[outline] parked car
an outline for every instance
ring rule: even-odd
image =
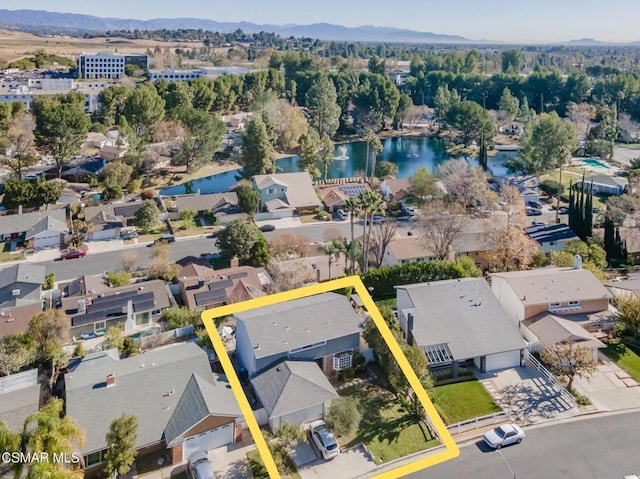
[[[534,208],[527,208],[526,211],[526,215],[529,216],[541,216],[543,213],[544,212],[540,209]]]
[[[337,215],[335,216],[341,220],[345,220],[348,219],[348,215],[344,210],[340,209],[338,209],[335,214]]]
[[[496,449],[513,444],[520,444],[525,436],[524,431],[516,424],[511,424],[506,424],[499,426],[492,430],[485,433],[483,437],[484,442],[491,448]]]
[[[416,215],[416,212],[414,208],[406,205],[403,205],[402,209],[402,213],[403,215],[411,217]]]
[[[168,235],[163,235],[159,238],[156,239],[153,244],[171,244],[175,243],[175,238],[173,235],[167,234]]]
[[[275,225],[270,224],[266,224],[261,226],[260,225],[259,230],[262,232],[268,232],[273,231],[276,229]]]
[[[215,479],[215,475],[211,464],[206,453],[206,452],[199,451],[189,457],[187,467],[191,479]]]
[[[526,206],[537,209],[541,209],[543,208],[543,204],[540,202],[536,200],[529,200],[528,202],[527,200]]]
[[[372,219],[372,223],[375,224],[379,224],[384,223],[386,222],[386,218],[384,216],[374,215]],[[366,223],[369,224],[370,219],[368,218],[367,217]]]
[[[137,238],[138,234],[136,230],[125,230],[120,232],[120,238],[125,240],[130,239]]]
[[[87,255],[87,252],[83,250],[69,250],[61,254],[60,258],[61,260],[74,259],[81,258]]]
[[[311,423],[309,428],[309,432],[311,439],[321,453],[324,459],[327,460],[332,459],[339,455],[340,452],[340,448],[335,437],[323,420],[318,420]]]
[[[559,214],[568,214],[569,212],[569,208],[567,207],[560,207],[558,211]]]
[[[542,226],[546,226],[546,223],[542,222],[532,221],[530,225],[530,226],[535,227]]]

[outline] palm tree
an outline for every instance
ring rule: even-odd
[[[365,274],[368,268],[369,240],[371,232],[371,228],[373,221],[373,217],[376,213],[384,211],[386,208],[386,204],[381,196],[378,192],[371,190],[365,190],[360,194],[359,199],[364,216],[363,235],[363,263],[362,267]]]
[[[349,197],[345,202],[344,208],[346,212],[350,214],[351,241],[350,244],[350,259],[351,263],[350,266],[351,268],[350,273],[353,274],[355,273],[355,250],[354,223],[354,217],[360,213],[361,209],[361,204],[358,197]]]
[[[381,152],[383,148],[380,139],[374,135],[370,140],[372,156],[371,161],[371,178],[373,179],[375,176],[375,171],[377,154]]]
[[[364,132],[364,140],[366,144],[365,168],[364,175],[366,181],[368,171],[369,154],[371,142],[372,140],[375,136],[374,132],[370,129],[366,128]]]
[[[332,277],[331,274],[331,267],[340,251],[336,244],[336,240],[335,240],[321,247],[324,253],[328,255],[328,272],[329,276],[328,278],[330,281]]]

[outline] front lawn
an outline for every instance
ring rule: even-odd
[[[447,424],[452,424],[481,416],[488,415],[501,410],[489,394],[477,380],[473,380],[434,387],[430,392],[430,395],[439,412],[443,415],[443,421]]]
[[[363,441],[375,457],[375,464],[382,464],[406,456],[410,454],[434,447],[439,443],[436,439],[432,438],[426,426],[405,410],[398,402],[392,393],[373,384],[349,388],[340,392],[341,396],[350,398],[357,403],[359,409],[362,413],[362,417],[357,433],[339,439],[343,447],[351,447]]]
[[[247,457],[249,461],[250,468],[254,479],[271,479],[265,467],[261,455],[257,449],[247,453]],[[301,479],[299,474],[296,472],[289,474],[284,474],[280,471],[282,479]],[[291,464],[292,471],[294,469],[293,464]]]
[[[640,382],[640,350],[626,345],[618,341],[610,341],[603,351],[607,357],[608,357],[631,376],[635,381]]]

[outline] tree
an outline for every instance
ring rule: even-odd
[[[570,340],[566,340],[542,351],[541,356],[542,361],[549,367],[552,372],[561,378],[567,380],[567,389],[571,391],[575,377],[586,378],[591,377],[597,370],[597,362],[594,358],[591,350],[581,345]]]
[[[341,110],[337,102],[337,95],[335,87],[333,83],[328,77],[326,73],[319,73],[312,82],[305,98],[305,105],[309,112],[309,119],[310,125],[316,129],[321,137],[326,134],[331,138],[338,129]]]
[[[138,260],[138,254],[134,251],[123,251],[121,261],[124,271],[129,273],[133,271],[136,267]]]
[[[160,211],[155,201],[153,200],[149,199],[144,201],[139,209],[134,213],[134,224],[141,232],[151,232],[159,225],[160,221],[159,217]]]
[[[69,339],[69,329],[70,321],[63,309],[49,309],[33,316],[29,323],[28,333],[33,340],[36,353],[36,358],[40,361],[46,361],[51,360],[55,355]]]
[[[501,55],[502,72],[507,73],[517,74],[521,71],[524,66],[524,56],[521,51],[514,49],[510,49],[502,52]]]
[[[123,413],[120,417],[112,421],[106,436],[107,449],[104,456],[105,464],[104,469],[107,474],[114,477],[119,477],[129,472],[134,461],[137,455],[136,445],[138,421],[137,417]]]
[[[437,259],[443,260],[449,257],[452,245],[457,236],[463,231],[468,222],[468,217],[464,214],[464,210],[458,205],[438,200],[433,200],[425,205],[421,219],[420,218],[424,239],[428,246],[433,249],[434,255]]]
[[[388,247],[390,243],[396,236],[396,227],[394,223],[390,222],[384,222],[386,223],[376,224],[372,228],[369,248],[373,256],[375,267],[377,268],[381,267]]]
[[[267,174],[271,174],[276,172],[275,161],[275,152],[269,138],[265,123],[260,115],[254,115],[247,124],[246,130],[242,137],[242,142],[243,146],[240,161],[243,167],[241,173],[243,178],[249,179],[256,175]]]
[[[98,98],[100,107],[97,116],[101,123],[108,127],[114,125],[119,119],[123,113],[126,100],[132,89],[123,85],[114,85],[104,89],[99,93]]]
[[[376,168],[376,161],[377,155],[383,150],[382,144],[379,138],[375,135],[369,135],[366,140],[368,144],[368,149],[366,150],[371,152],[371,168],[370,168],[372,179]],[[368,158],[364,160],[367,162],[370,160]],[[366,166],[364,170],[367,170]]]
[[[314,270],[307,266],[303,260],[298,258],[298,259],[283,261],[271,261],[267,267],[267,271],[271,279],[269,286],[269,293],[275,293],[293,290],[310,283],[316,280],[316,275]]]
[[[525,132],[520,142],[518,158],[506,164],[511,171],[519,171],[526,174],[533,174],[537,176],[550,169],[561,167],[569,158],[578,145],[577,137],[573,123],[562,121],[556,112],[541,114],[531,128],[525,128]]]
[[[225,229],[220,232],[216,241],[216,245],[225,259],[229,260],[234,257],[237,257],[241,265],[253,265],[256,259],[255,256],[258,252],[254,248],[259,243],[259,239],[264,237],[253,222],[242,220],[234,220],[227,225]]]
[[[113,287],[125,286],[131,284],[131,274],[125,271],[120,271],[116,272],[108,272],[107,277],[109,284]]]
[[[618,316],[618,320],[627,330],[633,334],[634,339],[638,339],[640,336],[640,296],[633,294],[624,294],[624,295],[615,296],[614,303],[619,312]]]
[[[124,341],[123,328],[117,325],[108,327],[106,331],[104,345],[105,349],[116,348],[121,354],[124,347]]]
[[[270,241],[269,245],[274,257],[277,258],[289,259],[293,257],[298,258],[306,257],[310,252],[310,248],[309,239],[304,236],[291,233],[283,233]]]
[[[350,398],[342,397],[332,401],[328,417],[326,419],[327,423],[333,432],[339,436],[347,436],[358,430],[362,415],[358,408],[357,403]]]
[[[410,179],[409,193],[416,199],[419,205],[423,204],[429,196],[433,196],[437,194],[439,190],[436,184],[436,180],[431,172],[428,168],[419,168]]]
[[[30,415],[25,421],[21,436],[21,452],[33,456],[41,457],[41,453],[46,453],[50,459],[53,455],[70,457],[74,453],[81,449],[86,439],[85,433],[80,426],[71,416],[63,414],[63,399],[55,398],[46,403],[39,411]],[[43,478],[78,479],[84,477],[84,472],[76,467],[68,468],[63,461],[50,461],[31,461],[27,463],[18,462],[13,469],[14,477],[22,477],[22,472],[26,466],[26,478]]]
[[[358,197],[360,206],[364,216],[363,229],[363,247],[362,251],[363,255],[362,265],[362,269],[365,275],[368,269],[370,236],[371,234],[371,229],[373,222],[373,216],[377,213],[381,212],[386,208],[386,204],[380,194],[373,190],[364,190]]]
[[[321,176],[320,170],[318,168],[318,164],[320,161],[320,150],[321,146],[320,142],[320,138],[317,131],[313,128],[309,128],[308,132],[300,138],[300,148],[299,155],[301,159],[298,163],[298,167],[307,171],[312,178],[317,178]]]
[[[350,242],[349,249],[350,263],[351,269],[350,273],[353,274],[355,273],[355,241],[354,222],[355,218],[360,212],[362,208],[361,202],[358,197],[349,197],[345,202],[344,211],[349,214],[350,220],[350,236],[351,240]]]
[[[102,174],[103,178],[103,183],[108,186],[116,185],[122,188],[130,182],[133,172],[133,168],[129,165],[121,160],[117,160],[108,163]]]
[[[498,102],[498,109],[502,112],[507,123],[511,123],[518,113],[520,107],[519,102],[517,98],[513,96],[509,88],[505,88],[499,101]]]
[[[19,122],[14,122],[9,128],[7,135],[7,139],[13,148],[12,154],[5,157],[0,160],[1,164],[13,172],[17,177],[22,178],[22,174],[24,169],[31,167],[37,164],[38,160],[34,147],[34,136],[32,126],[24,121]]]
[[[18,372],[24,367],[34,362],[36,358],[36,354],[35,345],[31,336],[24,333],[15,333],[0,338],[0,376],[6,376]]]
[[[382,161],[376,165],[375,172],[375,176],[378,178],[383,178],[386,176],[392,176],[397,177],[398,173],[398,168],[397,164],[387,161]]]
[[[488,186],[488,173],[481,168],[470,165],[467,161],[460,159],[452,159],[444,162],[437,167],[437,174],[451,197],[459,201],[463,207],[482,205],[490,205],[495,202],[496,196],[494,192]]]
[[[514,189],[517,196],[515,203],[508,203],[503,209],[508,210],[506,216],[500,212],[495,212],[491,220],[485,223],[486,244],[490,245],[490,249],[484,253],[485,259],[490,266],[492,270],[499,271],[524,270],[530,267],[539,248],[539,244],[525,233],[528,225],[528,217],[526,216],[524,202],[515,187],[505,186],[504,188]]]
[[[172,116],[181,110],[193,109],[193,101],[194,95],[191,86],[184,82],[176,81],[174,82],[170,82],[162,96],[165,102],[165,111],[167,116]],[[198,110],[205,114],[202,110]]]
[[[211,161],[215,152],[219,149],[223,137],[226,132],[226,128],[225,124],[208,113],[192,108],[180,110],[177,116],[184,126],[186,133],[186,137],[182,144],[181,149],[176,158],[177,163],[185,165],[188,173]]]
[[[586,242],[579,240],[573,240],[565,245],[563,251],[571,255],[572,259],[576,255],[580,255],[584,262],[590,262],[598,268],[604,270],[607,266],[606,253],[600,245],[590,240]]]
[[[59,95],[53,99],[46,97],[36,98],[32,104],[32,110],[35,117],[35,127],[34,132],[36,145],[45,153],[51,155],[56,163],[59,177],[61,177],[63,167],[69,159],[78,153],[89,129],[90,122],[84,111],[84,95],[72,93],[65,96]]]
[[[444,84],[439,86],[436,92],[434,100],[434,104],[436,111],[436,117],[440,130],[445,129],[447,125],[447,119],[452,106],[460,101],[460,96],[456,90],[450,91],[447,84]]]
[[[322,251],[327,255],[328,261],[328,278],[329,282],[332,278],[331,269],[333,263],[337,261],[338,256],[340,252],[339,246],[335,243],[339,240],[334,240],[321,246]]]
[[[320,142],[319,159],[322,166],[322,176],[325,181],[327,180],[328,174],[329,165],[334,161],[334,144],[329,135],[325,134],[321,137]]]
[[[179,307],[175,308],[167,309],[163,311],[163,317],[167,324],[167,329],[175,329],[187,326],[201,326],[202,322],[201,317],[199,312],[191,310],[187,307]]]
[[[197,214],[197,211],[193,209],[187,209],[180,212],[179,218],[182,222],[181,229],[183,230],[187,230],[191,228],[195,227],[195,218]]]
[[[480,105],[473,101],[464,100],[454,103],[450,108],[447,115],[447,121],[450,126],[460,131],[464,144],[467,145],[472,141],[479,141],[483,134],[486,140],[493,138],[495,131],[495,127],[489,116],[487,111]]]
[[[126,99],[123,109],[123,115],[135,134],[141,137],[148,136],[152,127],[163,119],[165,114],[165,102],[157,92],[153,85],[144,82],[131,91]]]
[[[236,191],[238,199],[238,205],[241,210],[249,215],[253,217],[257,211],[260,200],[260,196],[258,192],[249,184],[242,184]]]
[[[570,227],[581,240],[585,241],[592,236],[593,226],[593,211],[592,202],[593,200],[592,185],[586,183],[584,175],[579,188],[570,183],[569,192],[569,201],[568,222]]]

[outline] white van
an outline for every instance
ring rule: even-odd
[[[344,210],[340,209],[339,208],[336,212],[336,216],[341,220],[345,220],[348,219],[348,215]]]

